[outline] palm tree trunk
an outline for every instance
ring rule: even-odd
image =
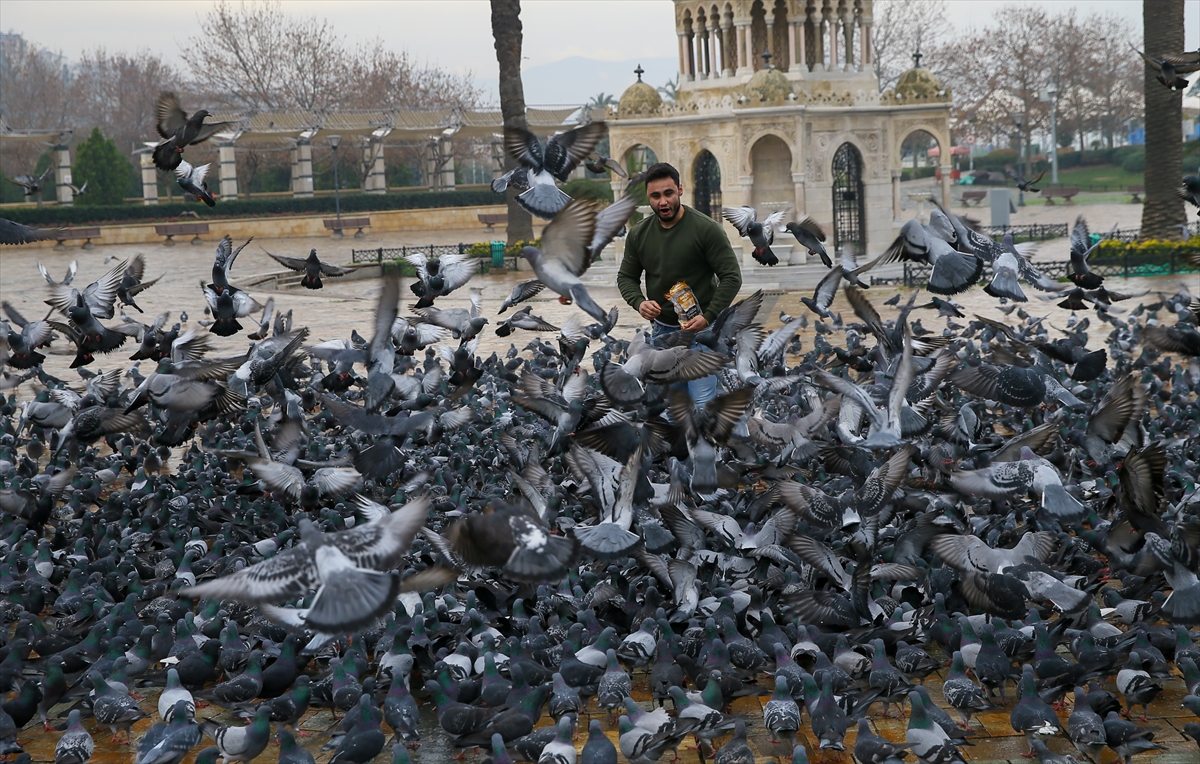
[[[491,19],[494,42],[499,68],[499,91],[502,115],[505,127],[527,128],[526,111],[521,74],[522,44],[522,25],[520,19],[520,0],[491,0]],[[516,203],[514,191],[510,188],[508,192],[508,213],[507,236],[510,245],[520,241],[533,239],[532,217]],[[506,171],[515,167],[515,162],[506,155],[505,160]]]
[[[1145,184],[1146,192],[1140,234],[1141,239],[1180,239],[1180,226],[1187,222],[1183,201],[1174,192],[1182,178],[1182,92],[1170,90],[1156,80],[1156,71],[1146,65],[1144,75],[1145,131],[1146,139]],[[1146,54],[1155,57],[1177,54],[1184,50],[1184,0],[1143,0],[1144,45]]]

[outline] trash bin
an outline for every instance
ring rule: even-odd
[[[502,241],[490,241],[491,253],[491,265],[493,268],[500,269],[504,268],[504,258],[506,242]]]

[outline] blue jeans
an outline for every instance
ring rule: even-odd
[[[678,386],[686,385],[694,404],[698,409],[717,396],[718,390],[718,378],[714,375],[693,380],[686,383],[678,383]],[[651,325],[651,341],[656,340],[663,336],[680,330],[679,327],[667,326],[652,320]],[[708,349],[695,342],[691,349]]]

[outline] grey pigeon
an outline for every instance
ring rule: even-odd
[[[733,225],[741,236],[749,238],[754,246],[752,254],[755,260],[764,265],[771,266],[777,265],[779,260],[769,247],[773,242],[775,230],[779,228],[784,216],[784,211],[780,210],[770,215],[762,222],[757,219],[758,213],[753,207],[744,206],[733,208],[727,207],[722,210],[722,216]]]
[[[536,135],[522,128],[506,127],[504,131],[504,146],[506,154],[528,170],[527,175],[528,189],[517,195],[516,199],[521,206],[532,214],[548,219],[556,218],[571,199],[556,186],[555,181],[566,182],[577,165],[590,154],[608,130],[603,122],[591,122],[554,135],[544,145]],[[498,187],[493,183],[493,191]]]
[[[408,549],[428,510],[430,500],[421,497],[379,520],[338,533],[324,534],[308,519],[301,520],[299,530],[300,543],[267,560],[227,576],[184,590],[182,594],[189,597],[231,599],[251,604],[261,604],[283,601],[300,596],[316,585],[318,590],[304,618],[304,623],[310,628],[327,633],[353,632],[374,623],[381,614],[390,609],[399,591],[400,579],[392,568]]]
[[[540,249],[528,246],[521,252],[530,262],[538,278],[546,287],[577,304],[594,319],[602,324],[606,324],[608,314],[594,302],[580,278],[589,266],[591,253],[607,244],[626,222],[629,214],[601,217],[592,203],[574,199],[562,209],[544,230]],[[628,212],[632,213],[632,206],[628,206]]]

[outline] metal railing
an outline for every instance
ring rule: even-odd
[[[421,253],[431,257],[453,254],[466,254],[467,250],[471,245],[464,243],[447,245],[403,246],[390,248],[352,249],[352,263],[358,263],[381,262],[385,260],[397,260],[405,258],[409,254]]]
[[[432,257],[454,254],[465,254],[472,245],[464,243],[449,245],[407,246],[388,248],[382,247],[371,249],[352,249],[352,263],[378,263],[403,260],[408,254],[421,253]],[[488,273],[493,266],[489,255],[475,257],[478,264],[478,273],[483,274]],[[518,268],[519,256],[504,256],[505,269],[514,270]],[[406,262],[402,262],[401,274],[405,275],[415,275],[415,269]]]
[[[1088,269],[1101,276],[1119,278],[1146,277],[1196,272],[1199,267],[1191,260],[1191,251],[1182,248],[1163,254],[1138,255],[1134,254],[1110,258],[1089,258]],[[922,287],[928,283],[931,267],[924,264],[904,263],[902,275],[887,277],[871,277],[871,284],[913,287]],[[1054,280],[1067,281],[1070,271],[1070,261],[1037,262],[1035,265],[1042,274]],[[988,283],[992,277],[992,269],[989,264],[985,264],[979,283]]]
[[[1070,228],[1065,224],[1035,224],[1000,226],[985,226],[978,228],[981,233],[993,239],[998,240],[1002,239],[1005,234],[1012,234],[1014,241],[1040,241],[1056,238],[1067,237]]]

